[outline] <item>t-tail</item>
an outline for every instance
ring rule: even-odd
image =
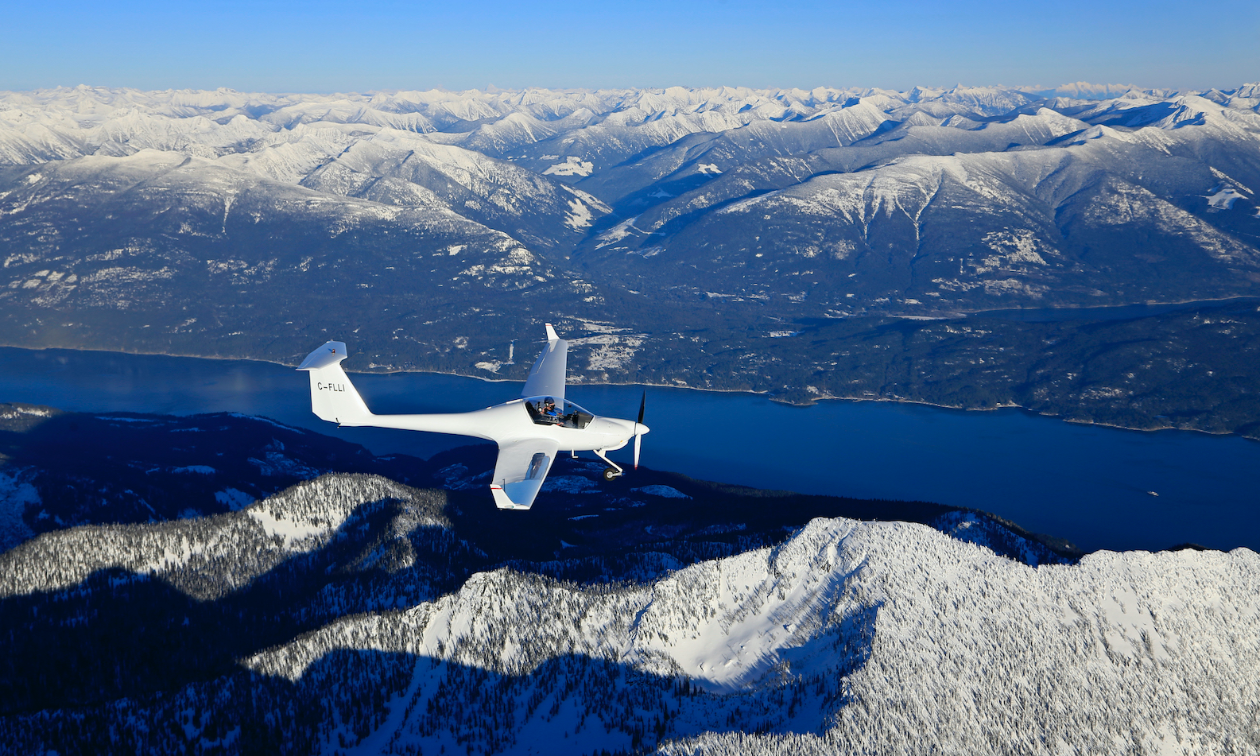
[[[297,369],[309,372],[312,407],[313,413],[324,420],[350,426],[367,424],[373,416],[339,363],[347,357],[347,348],[344,342],[330,341],[309,354]]]

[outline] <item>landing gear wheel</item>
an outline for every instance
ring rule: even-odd
[[[605,481],[610,482],[614,480],[622,474],[613,467],[609,467],[604,470],[602,474]]]

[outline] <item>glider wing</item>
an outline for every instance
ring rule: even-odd
[[[501,509],[529,509],[538,493],[558,450],[557,441],[543,438],[530,438],[499,443],[499,454],[490,486],[497,507]]]
[[[546,325],[548,341],[544,350],[532,367],[521,395],[525,397],[552,396],[559,405],[563,403],[566,379],[567,355],[567,341],[560,339],[551,325]]]

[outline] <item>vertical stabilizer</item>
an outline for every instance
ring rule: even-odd
[[[366,424],[373,416],[340,365],[347,355],[346,345],[342,342],[329,341],[308,355],[297,369],[309,372],[313,413],[324,420],[350,426]]]

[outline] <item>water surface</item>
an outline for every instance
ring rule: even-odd
[[[1158,549],[1189,541],[1224,550],[1244,545],[1260,551],[1259,444],[1244,439],[1178,431],[1142,432],[1072,424],[1014,409],[974,412],[883,402],[828,402],[805,408],[774,403],[762,396],[648,387],[643,464],[702,478],[759,487],[858,497],[931,501],[992,511],[1034,531],[1064,537],[1087,549]],[[0,348],[0,401],[24,401],[80,411],[179,414],[230,411],[263,416],[361,443],[377,454],[404,453],[422,457],[476,441],[461,437],[367,428],[339,429],[311,415],[306,375],[269,363],[68,351]],[[372,409],[378,413],[461,411],[489,406],[518,396],[522,384],[415,373],[351,376]],[[598,414],[632,418],[638,407],[641,386],[570,386],[568,397]],[[613,455],[620,463],[630,460],[627,448]]]

